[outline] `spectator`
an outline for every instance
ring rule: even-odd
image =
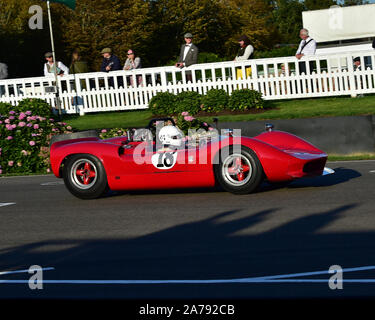
[[[304,56],[308,56],[315,55],[317,45],[315,40],[310,37],[309,38],[309,33],[307,29],[301,29],[300,32],[300,38],[302,39],[296,54],[296,58],[299,60]],[[299,62],[299,70],[301,75],[302,73],[307,74],[306,63],[307,62]],[[309,64],[310,70],[310,74],[312,71],[314,66],[313,61],[310,61]]]
[[[8,76],[8,69],[6,64],[2,63],[0,63],[0,80],[2,79],[6,79]],[[5,95],[5,86],[1,85],[0,86],[0,95],[1,97],[4,93]]]
[[[254,49],[250,42],[249,38],[245,35],[242,35],[238,40],[240,47],[236,57],[235,57],[234,61],[244,61],[252,58],[254,51]],[[238,68],[236,72],[237,76],[237,79],[243,79],[242,70],[241,68]],[[251,76],[251,67],[246,67],[246,78],[250,76]]]
[[[240,48],[238,52],[236,57],[235,57],[234,61],[242,61],[247,60],[252,58],[254,51],[254,47],[250,44],[250,40],[249,39],[246,35],[242,35],[239,39],[238,41],[240,46]]]
[[[71,64],[69,70],[70,74],[74,74],[74,78],[76,74],[83,73],[87,73],[88,71],[87,61],[82,60],[79,50],[78,51],[77,49],[73,51]],[[77,95],[75,96],[77,97],[72,98],[72,104],[75,105],[82,105],[83,103],[83,99]],[[83,78],[81,81],[80,79],[80,85],[81,89],[87,89],[86,82]],[[75,83],[74,86],[76,93],[78,92],[77,88],[75,88]]]
[[[71,64],[69,70],[70,74],[88,73],[88,66],[86,61],[82,60],[82,58],[79,51],[78,50],[74,50],[72,54],[72,59]]]
[[[131,70],[138,69],[142,68],[141,62],[141,58],[136,56],[135,50],[129,49],[127,53],[128,58],[127,59],[126,61],[123,69],[126,70]],[[142,84],[142,76],[138,75],[137,78],[137,84],[140,85]],[[133,85],[133,77],[131,76],[127,77],[130,78],[130,83],[132,87]]]
[[[101,72],[106,72],[122,70],[120,61],[118,57],[113,54],[111,48],[104,48],[101,52],[103,59],[101,67]],[[114,85],[114,81],[112,77],[108,79],[109,86],[113,87]],[[119,87],[123,85],[122,77],[118,77],[118,85]]]
[[[50,51],[45,54],[45,58],[47,62],[44,65],[44,76],[54,77],[55,75],[55,64],[53,59],[53,55]],[[68,75],[69,74],[69,70],[62,62],[58,61],[57,62],[57,67],[56,72],[58,76]]]
[[[185,44],[181,46],[180,54],[177,64],[176,62],[176,67],[180,68],[192,66],[191,65],[197,64],[198,60],[198,55],[199,51],[197,46],[192,43],[192,41],[193,37],[191,33],[187,33],[184,35],[185,43]],[[192,72],[190,71],[186,71],[186,81],[192,81]]]
[[[360,57],[356,57],[353,59],[354,71],[360,71],[362,70],[361,61]],[[364,88],[362,78],[361,76],[355,76],[356,88],[357,90],[360,89]],[[354,95],[359,98],[365,96],[362,94],[357,94],[359,95]]]
[[[354,71],[361,70],[361,61],[360,57],[355,57],[353,60],[354,67]]]

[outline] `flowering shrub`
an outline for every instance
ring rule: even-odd
[[[200,129],[209,130],[210,126],[207,123],[200,120],[190,115],[189,112],[186,111],[181,113],[175,118],[176,124],[176,126],[186,134],[188,134],[188,131],[193,129],[197,130]]]
[[[55,134],[70,133],[72,128],[65,123],[60,122],[56,122],[53,118],[49,117],[41,116],[33,111],[29,110],[23,111],[18,110],[18,107],[14,107],[6,113],[6,106],[2,105],[0,116],[0,174],[15,173],[26,173],[49,172],[49,145],[51,137]]]
[[[44,100],[31,98],[33,99],[28,98],[28,99],[21,100],[16,107],[15,107],[8,103],[0,103],[0,114],[8,114],[10,111],[25,112],[31,109],[33,113],[38,115],[42,117],[50,117],[51,113],[51,106],[46,102]]]
[[[102,129],[100,132],[99,137],[102,139],[109,139],[109,138],[125,136],[127,135],[127,129],[121,128],[113,128],[111,129]]]

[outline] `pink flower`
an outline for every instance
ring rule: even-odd
[[[23,127],[27,124],[25,122],[21,122],[18,124],[19,127]]]
[[[185,116],[184,119],[185,121],[189,121],[190,122],[194,120],[195,118],[191,116]]]
[[[46,170],[47,173],[50,173],[51,171],[48,167]]]
[[[14,116],[10,116],[9,118],[10,120],[14,120],[16,118]]]
[[[35,144],[35,141],[29,141],[29,145],[31,146],[35,146],[36,142]]]
[[[7,130],[12,131],[13,130],[13,126],[9,124],[7,124],[6,127]]]
[[[2,169],[0,169],[0,176],[3,172]]]
[[[23,120],[26,116],[26,114],[22,112],[21,112],[18,118],[19,120]]]
[[[4,122],[0,121],[0,125],[1,124]]]
[[[39,129],[39,125],[37,124],[36,124],[32,127],[35,129]]]
[[[27,126],[28,127],[32,127],[32,123],[28,123]]]
[[[14,165],[14,161],[8,161],[8,166],[12,167]]]
[[[208,126],[208,125],[205,121],[203,124],[204,126]]]
[[[72,127],[71,126],[67,126],[67,130],[72,130]]]
[[[23,156],[27,156],[28,154],[28,152],[26,150],[22,150],[21,152]]]
[[[187,112],[182,112],[181,115],[184,116],[188,116],[190,114]]]
[[[105,129],[104,129],[100,132],[105,133],[108,131]]]
[[[10,140],[14,139],[13,138],[12,136],[9,136],[5,139]]]
[[[54,119],[52,118],[49,119],[50,122],[54,122]]]
[[[33,113],[30,111],[26,111],[25,114],[29,116]]]
[[[9,121],[11,120],[7,119],[3,122],[9,124],[11,122]]]
[[[10,111],[9,114],[13,114],[12,115],[16,113],[15,111]]]

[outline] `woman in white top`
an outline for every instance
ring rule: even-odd
[[[127,59],[126,61],[123,69],[126,70],[131,70],[138,69],[142,68],[141,62],[141,58],[140,57],[136,57],[134,50],[130,49],[129,49],[127,53],[128,58]],[[137,77],[137,81],[138,85],[141,85],[142,83],[142,76],[138,75]],[[134,77],[130,76],[130,83],[132,87],[133,85],[133,78]]]
[[[250,40],[249,39],[246,35],[242,35],[239,39],[238,41],[240,46],[240,48],[238,52],[236,57],[235,57],[234,61],[241,61],[251,59],[253,54],[254,50],[253,46],[250,44]]]
[[[240,47],[236,57],[235,57],[234,61],[238,62],[239,61],[244,61],[252,58],[252,57],[254,50],[253,46],[250,44],[250,40],[249,39],[246,35],[242,35],[238,40]],[[237,79],[243,79],[242,70],[241,68],[238,68],[236,72]],[[247,67],[245,68],[246,72],[246,78],[250,77],[251,75],[251,67]]]

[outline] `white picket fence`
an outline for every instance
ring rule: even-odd
[[[179,69],[172,66],[168,67],[147,68],[130,71],[119,71],[108,73],[101,72],[71,75],[59,77],[59,86],[61,90],[59,97],[63,112],[70,114],[78,113],[82,115],[91,112],[144,109],[148,107],[149,101],[156,93],[169,91],[175,93],[189,90],[198,92],[202,94],[213,88],[225,89],[230,95],[233,90],[247,88],[260,91],[264,99],[271,100],[351,95],[355,96],[359,94],[375,93],[375,50],[305,57],[301,61],[306,63],[307,72],[300,74],[300,68],[299,61],[294,57],[286,57],[248,60],[243,62],[227,62],[200,64],[194,65],[188,68]],[[42,98],[56,108],[56,98],[54,93],[46,93],[45,87],[54,85],[54,77],[29,78],[0,80],[0,102],[8,102],[14,105],[19,101],[25,98]],[[354,70],[353,61],[354,57],[361,57],[361,68]],[[187,72],[191,72],[192,80],[187,82],[185,77]]]

